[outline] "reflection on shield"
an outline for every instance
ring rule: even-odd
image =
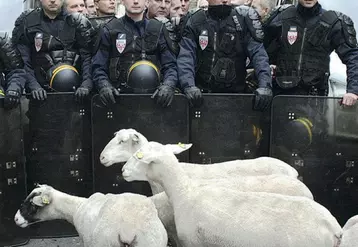
[[[273,101],[271,135],[271,156],[278,158],[288,163],[298,170],[300,178],[309,188],[312,192],[316,201],[327,207],[342,225],[353,215],[357,214],[356,207],[358,200],[357,196],[358,188],[356,181],[358,170],[355,165],[358,163],[358,154],[357,150],[358,142],[358,121],[357,117],[358,107],[341,107],[338,98],[298,96],[276,96]]]

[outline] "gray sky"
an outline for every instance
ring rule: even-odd
[[[334,10],[339,11],[351,17],[354,22],[356,30],[358,29],[358,17],[357,13],[358,7],[358,0],[320,0],[321,5],[327,10]]]
[[[0,0],[0,31],[7,31],[11,32],[13,28],[15,20],[19,16],[23,9],[23,0]]]

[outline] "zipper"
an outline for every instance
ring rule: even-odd
[[[136,44],[136,40],[138,36],[134,35],[133,40],[134,38],[132,45],[132,49],[133,51],[131,55],[132,60],[131,61],[131,65],[133,65],[135,61],[134,50],[135,52]]]
[[[214,37],[213,48],[214,52],[213,53],[211,67],[211,72],[212,70],[213,69],[216,56],[217,42],[217,32],[214,32]]]
[[[305,41],[305,39],[307,28],[305,27],[304,29],[302,41],[300,53],[298,64],[298,70],[297,68],[298,75],[301,79],[301,66],[303,54],[303,50]]]
[[[53,37],[51,34],[49,39],[48,46],[48,50],[50,50],[51,40],[52,42]]]

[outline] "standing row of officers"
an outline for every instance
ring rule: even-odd
[[[23,12],[16,20],[11,39],[7,33],[0,36],[0,71],[4,75],[1,79],[1,96],[5,97],[5,104],[11,107],[17,105],[24,90],[32,95],[33,100],[45,100],[48,92],[60,92],[73,91],[78,100],[82,100],[97,90],[104,104],[115,103],[120,93],[151,93],[154,100],[164,107],[169,106],[178,89],[185,95],[193,106],[199,106],[203,101],[202,93],[255,93],[253,107],[257,110],[265,110],[270,104],[273,96],[280,94],[297,95],[328,95],[328,84],[330,55],[334,50],[347,67],[347,89],[341,104],[350,106],[356,103],[358,96],[358,49],[354,24],[349,17],[339,12],[324,10],[317,0],[299,0],[297,5],[283,5],[276,7],[273,0],[260,0],[246,1],[247,5],[233,6],[229,0],[208,0],[208,10],[188,11],[189,1],[167,0],[121,0],[125,10],[125,15],[119,18],[114,16],[115,0],[94,0],[95,4],[107,7],[107,16],[93,17],[79,13],[75,0],[41,0],[41,8]],[[254,71],[254,83],[247,83],[247,69]]]

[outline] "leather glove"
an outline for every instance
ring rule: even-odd
[[[101,100],[104,105],[114,104],[116,103],[115,96],[119,96],[120,94],[120,92],[116,89],[112,87],[108,86],[102,88],[99,93],[100,97]]]
[[[6,90],[5,103],[5,107],[9,109],[15,108],[20,102],[21,94],[17,91],[12,90],[8,90],[7,92]]]
[[[186,97],[189,101],[190,105],[193,106],[198,107],[202,105],[203,101],[202,93],[201,93],[200,89],[195,86],[191,86],[184,89],[184,93]]]
[[[273,96],[272,89],[270,88],[261,88],[263,87],[256,89],[254,93],[255,93],[255,95],[253,107],[254,110],[264,111],[270,106]]]
[[[163,107],[168,107],[171,103],[173,99],[175,92],[175,88],[172,87],[164,84],[160,86],[159,87],[156,91],[155,91],[151,97],[151,98],[155,99],[156,97],[156,103],[162,106]]]
[[[42,101],[46,99],[47,99],[47,95],[46,91],[42,88],[38,88],[36,89],[31,91],[31,92],[33,99],[37,100],[41,100]]]
[[[85,87],[80,87],[76,90],[75,95],[75,97],[78,102],[82,103],[86,97],[90,94],[90,89],[89,89]]]

